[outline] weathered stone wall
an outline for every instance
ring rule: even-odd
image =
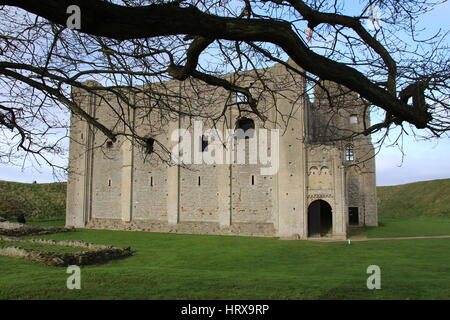
[[[308,204],[324,196],[333,208],[333,236],[346,237],[347,209],[351,203],[357,203],[367,224],[376,225],[376,201],[374,179],[374,162],[366,161],[354,178],[344,162],[344,146],[326,143],[316,138],[328,115],[316,111],[309,103],[303,79],[298,75],[287,75],[285,67],[278,65],[263,71],[261,76],[271,80],[266,83],[279,95],[264,95],[264,88],[252,84],[252,92],[260,97],[258,107],[269,120],[264,123],[254,115],[231,107],[227,112],[226,119],[213,124],[221,130],[235,128],[238,117],[251,117],[255,122],[256,128],[280,129],[278,174],[261,175],[261,163],[249,164],[251,155],[256,154],[259,146],[250,147],[254,140],[233,138],[234,142],[245,142],[245,164],[231,163],[211,165],[199,164],[177,166],[161,161],[155,153],[149,154],[132,141],[122,138],[111,145],[99,131],[92,132],[87,124],[72,117],[71,138],[78,138],[82,143],[70,142],[70,168],[79,173],[69,175],[67,218],[67,225],[81,227],[187,233],[255,235],[307,239]],[[170,149],[177,143],[169,137],[175,129],[185,129],[185,134],[191,135],[192,150],[201,146],[194,133],[193,121],[201,118],[181,118],[169,120],[155,112],[137,108],[124,117],[132,126],[123,130],[133,130],[142,135],[155,138]],[[81,91],[75,91],[77,97],[89,112],[112,128],[124,125],[113,112],[121,106],[107,97],[99,102]],[[224,100],[237,102],[236,97],[219,88],[206,89],[207,99],[196,105],[193,97],[190,111],[203,110],[213,117],[222,111]],[[194,82],[167,82],[175,96],[178,91],[189,96],[198,84]],[[355,159],[374,152],[369,139],[352,141],[355,147]],[[331,121],[334,126],[347,126],[348,117],[356,112],[350,107]],[[241,82],[250,86],[250,77],[243,73]],[[203,131],[214,127],[210,121],[204,121]],[[156,123],[162,124],[163,131],[155,132]],[[175,110],[177,101],[167,101]],[[238,158],[235,144],[234,159]],[[269,144],[269,154],[273,146]]]
[[[332,214],[332,233],[334,237],[341,238],[346,236],[347,228],[347,209],[344,179],[344,168],[342,164],[342,153],[340,149],[332,146],[322,145],[312,145],[308,147],[307,178],[308,189],[307,193],[308,201],[308,209],[310,204],[317,200],[321,200],[325,201],[331,206]]]
[[[327,94],[321,89],[316,90],[314,98],[314,104],[310,106],[308,127],[310,131],[309,142],[313,145],[331,145],[341,151],[341,160],[345,173],[345,201],[342,201],[346,212],[344,218],[348,221],[349,207],[357,207],[359,211],[359,225],[377,226],[376,190],[374,149],[369,136],[359,136],[353,137],[353,133],[361,132],[370,125],[370,109],[365,107],[358,95],[341,86],[325,81],[324,85],[328,88],[331,95],[336,96],[333,101],[340,108],[330,108]],[[349,160],[346,151],[350,147],[353,159]]]
[[[68,178],[66,208],[66,226],[82,227],[85,225],[87,208],[88,204],[86,200],[86,194],[88,191],[88,179],[89,173],[87,168],[89,167],[87,162],[90,160],[90,152],[88,149],[88,138],[90,134],[88,123],[83,121],[77,116],[72,113],[71,118],[70,137]],[[72,88],[72,95],[74,100],[84,107],[87,112],[89,112],[92,104],[92,100],[91,96],[84,93],[77,89]]]
[[[162,221],[167,221],[167,167],[159,163],[153,165],[151,161],[144,161],[142,153],[135,150],[135,153],[133,165],[133,198],[132,219],[146,219]]]
[[[276,236],[276,231],[272,223],[234,223],[225,227],[216,222],[197,222],[191,221],[187,222],[183,222],[173,225],[166,222],[160,222],[149,220],[134,220],[128,223],[118,219],[92,219],[86,227],[96,229],[120,230],[135,231],[158,232],[170,233],[193,234],[227,235],[255,236],[268,237]]]

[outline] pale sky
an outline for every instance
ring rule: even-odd
[[[404,150],[405,156],[403,157],[399,149],[394,147],[382,147],[381,151],[376,157],[376,169],[377,185],[381,186],[386,185],[394,185],[426,180],[450,178],[450,142],[448,138],[444,139],[428,141],[416,141],[412,138],[404,137]]]
[[[398,148],[385,146],[380,151],[376,157],[376,164],[377,186],[401,184],[418,181],[437,179],[450,178],[450,142],[449,138],[429,141],[416,141],[412,136],[404,136],[403,144],[404,158]],[[40,168],[32,168],[28,167],[22,168],[3,165],[0,164],[0,180],[24,182],[30,183],[34,181],[40,183],[57,181],[53,175],[50,167],[44,166]],[[422,26],[426,28],[424,35],[433,33],[441,28],[448,30],[448,17],[450,14],[450,1],[435,10],[427,14],[422,21]]]
[[[415,141],[410,137],[404,144],[404,149],[405,155],[402,162],[402,154],[397,147],[383,147],[376,157],[376,167],[377,185],[393,185],[426,180],[450,178],[450,143],[449,139],[445,139],[430,141]],[[51,169],[45,166],[40,168],[40,172],[32,168],[23,168],[0,165],[0,180],[14,181],[31,183],[35,180],[40,183],[58,181],[53,175]]]

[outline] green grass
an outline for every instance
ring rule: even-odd
[[[421,216],[417,217],[408,217],[404,218],[400,217],[380,217],[380,227],[370,227],[366,228],[366,233],[369,238],[382,237],[393,237],[416,236],[450,235],[450,217],[432,217]]]
[[[352,229],[349,235],[356,236],[366,236],[370,238],[386,237],[450,235],[450,179],[437,180],[418,182],[395,186],[377,187],[378,201],[379,227],[368,227],[360,229]]]
[[[67,276],[65,268],[48,267],[18,259],[0,257],[2,273],[0,280],[0,299],[450,299],[450,239],[403,240],[344,243],[320,243],[301,241],[285,241],[269,238],[187,235],[116,231],[83,230],[75,233],[56,234],[45,237],[55,239],[82,239],[90,242],[123,246],[130,246],[136,251],[134,256],[102,265],[82,267],[82,289],[78,291],[65,289]],[[382,272],[382,290],[371,291],[366,288],[366,268],[372,264],[380,265]]]
[[[427,236],[450,235],[450,217],[439,217],[432,216],[428,217],[424,216],[420,216],[416,217],[379,217],[379,226],[375,227],[353,228],[349,229],[349,237],[356,237],[365,236],[369,238],[396,237]]]
[[[10,219],[14,222],[18,214],[22,212],[26,214],[27,220],[38,219],[63,218],[65,214],[66,183],[31,184],[5,181],[0,181],[0,216]]]
[[[59,240],[71,239],[118,246],[131,246],[135,253],[132,257],[100,265],[82,267],[82,290],[69,290],[65,288],[68,275],[65,268],[50,267],[19,259],[0,257],[0,299],[450,299],[450,239],[391,240],[383,241],[324,243],[301,241],[284,241],[271,238],[186,235],[116,231],[82,230],[76,232],[55,234],[41,237]],[[450,179],[387,187],[378,187],[380,227],[353,230],[371,237],[416,236],[450,234],[449,193]],[[380,266],[382,271],[382,290],[371,291],[366,288],[367,267],[373,264]],[[47,226],[64,224],[62,210],[57,221],[50,214],[35,215],[31,224]]]
[[[27,224],[37,226],[47,227],[52,226],[64,227],[65,225],[65,219],[59,219],[53,218],[55,219],[37,220],[32,220],[27,221]]]
[[[414,217],[423,216],[428,217],[432,216],[439,217],[450,217],[450,179],[443,179],[439,180],[426,181],[393,186],[377,187],[377,194],[379,199],[378,210],[379,217]]]

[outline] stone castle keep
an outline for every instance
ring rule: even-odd
[[[66,226],[107,229],[203,234],[271,236],[294,239],[305,239],[312,237],[346,238],[349,226],[374,226],[378,225],[377,212],[374,152],[370,137],[349,134],[369,126],[369,113],[358,96],[328,82],[320,89],[315,90],[312,102],[306,94],[306,84],[302,77],[289,71],[285,66],[278,64],[271,68],[261,70],[271,93],[255,80],[254,73],[229,74],[222,77],[238,77],[242,86],[251,87],[252,95],[258,97],[258,109],[266,117],[266,121],[238,107],[241,96],[194,81],[169,81],[151,86],[163,86],[173,94],[167,95],[164,105],[171,106],[177,115],[185,108],[190,108],[191,114],[200,109],[209,116],[202,119],[204,129],[211,128],[213,116],[224,112],[225,103],[231,105],[214,125],[224,132],[228,128],[254,128],[256,133],[260,128],[279,129],[279,169],[274,175],[262,175],[260,169],[269,165],[258,163],[247,163],[170,165],[161,159],[162,144],[169,150],[176,144],[170,137],[178,129],[184,129],[193,136],[192,149],[208,153],[208,144],[216,143],[205,134],[198,140],[193,134],[193,118],[181,116],[165,116],[172,111],[162,111],[161,102],[143,98],[138,94],[132,97],[138,107],[124,113],[117,99],[107,93],[99,97],[77,88],[72,89],[73,98],[90,114],[108,127],[127,133],[135,132],[158,141],[148,150],[121,135],[114,143],[77,116],[72,114]],[[251,146],[256,136],[234,136],[234,142],[244,142],[246,159],[255,151]],[[202,102],[192,95],[199,88],[204,89]],[[330,106],[327,91],[333,93],[334,104]],[[118,109],[124,120],[132,125],[127,127],[118,117]],[[193,98],[180,103],[179,95]],[[268,152],[276,146],[269,139]]]

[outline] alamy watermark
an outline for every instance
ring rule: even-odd
[[[377,289],[377,290],[381,289],[381,270],[379,266],[375,265],[369,265],[367,269],[367,274],[372,274],[368,277],[366,285],[369,290],[372,290]]]
[[[71,5],[67,8],[66,13],[70,15],[66,21],[66,24],[67,28],[72,29],[77,29],[77,30],[81,29],[81,10],[79,6],[75,5]]]
[[[172,142],[177,142],[173,147],[171,151],[173,162],[178,165],[201,164],[215,165],[228,164],[257,164],[261,166],[260,171],[261,175],[273,175],[277,173],[279,168],[279,129],[249,129],[245,131],[242,129],[226,129],[224,133],[216,128],[208,129],[203,132],[203,125],[201,121],[195,121],[193,128],[193,135],[189,129],[177,129],[172,132],[171,137]],[[248,152],[245,150],[248,145]],[[206,142],[206,146],[201,145]]]
[[[80,267],[75,265],[70,265],[72,266],[68,266],[66,272],[67,274],[71,274],[67,279],[66,283],[67,289],[72,290],[76,289],[79,290],[81,289],[81,271]]]

